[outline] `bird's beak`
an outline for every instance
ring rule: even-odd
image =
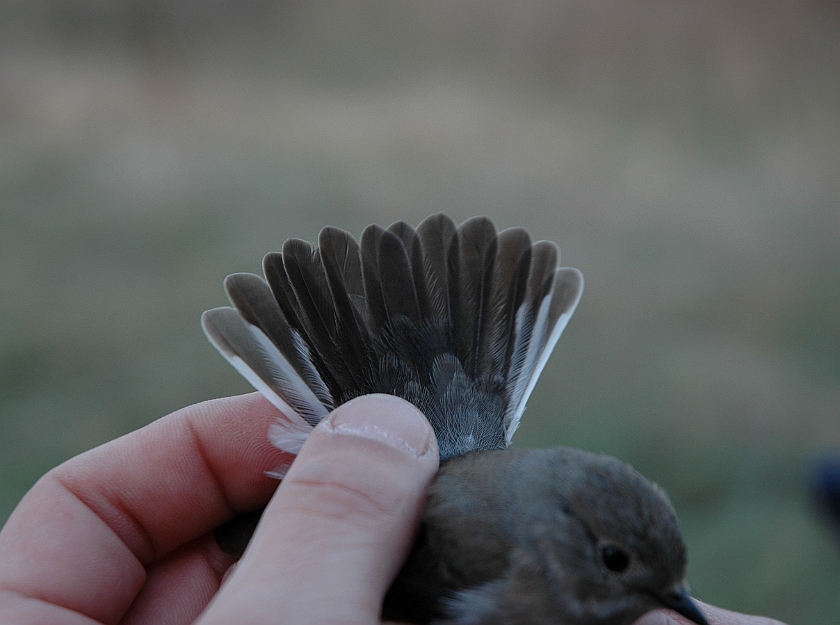
[[[684,616],[699,625],[709,625],[707,620],[694,601],[685,589],[680,587],[676,591],[658,596],[659,599],[664,606]]]

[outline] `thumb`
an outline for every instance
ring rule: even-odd
[[[243,622],[252,623],[332,623],[363,624],[378,623],[383,598],[407,554],[422,512],[426,489],[438,468],[438,452],[435,436],[426,418],[414,406],[396,397],[369,394],[342,405],[315,428],[269,504],[245,554],[201,618],[200,624]]]

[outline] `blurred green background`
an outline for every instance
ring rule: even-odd
[[[688,535],[691,583],[698,598],[807,625],[840,622],[840,545],[811,509],[804,486],[810,457],[840,446],[840,6],[836,2],[510,1],[341,2],[244,0],[3,0],[0,11],[0,519],[5,519],[37,477],[57,463],[193,402],[250,389],[208,344],[198,326],[201,311],[225,303],[221,280],[232,271],[259,271],[262,256],[291,236],[312,240],[327,223],[359,233],[368,222],[418,221],[442,209],[459,221],[476,214],[489,214],[500,228],[520,225],[561,245],[564,263],[582,269],[587,281],[583,299],[530,402],[517,445],[568,444],[618,455],[664,486],[671,494]]]

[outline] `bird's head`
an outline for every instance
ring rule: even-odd
[[[575,450],[567,450],[558,471],[563,483],[558,484],[557,508],[549,513],[566,527],[563,532],[551,532],[549,518],[543,531],[539,523],[532,526],[539,559],[549,584],[554,577],[563,587],[564,609],[573,613],[574,621],[584,623],[630,623],[643,614],[656,608],[671,608],[699,625],[706,625],[707,621],[689,595],[685,581],[687,560],[685,544],[674,509],[663,490],[617,459]]]

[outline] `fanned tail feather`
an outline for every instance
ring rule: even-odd
[[[296,454],[311,430],[334,407],[357,396],[375,392],[395,394],[417,405],[427,416],[436,432],[442,459],[476,450],[507,447],[518,425],[526,403],[553,348],[578,303],[583,283],[579,270],[557,267],[559,255],[556,245],[543,241],[535,243],[521,227],[497,233],[492,222],[484,217],[473,218],[458,226],[441,213],[424,220],[416,229],[401,221],[385,229],[373,225],[364,230],[360,244],[345,231],[327,227],[320,233],[318,250],[295,238],[285,242],[282,253],[268,254],[264,260],[265,279],[249,274],[233,274],[224,283],[233,307],[208,310],[201,319],[206,333],[218,350],[287,417],[271,428],[269,439],[280,448]]]
[[[299,375],[286,357],[261,329],[245,321],[235,308],[222,307],[206,311],[202,317],[203,328],[210,340],[232,365],[274,405],[284,414],[293,428],[298,431],[307,432],[332,410],[333,406],[321,402],[313,390]]]

